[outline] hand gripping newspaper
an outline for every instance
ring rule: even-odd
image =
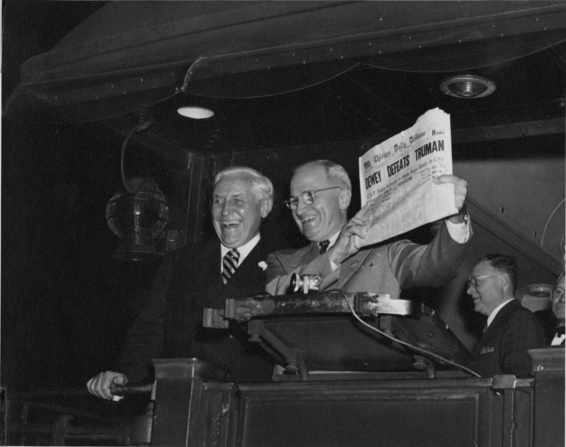
[[[414,126],[372,148],[359,158],[359,166],[362,208],[356,215],[360,217],[371,217],[365,238],[361,239],[356,236],[356,246],[361,247],[383,241],[423,225],[457,213],[455,202],[453,184],[434,184],[432,179],[445,174],[452,174],[452,159],[450,115],[436,107],[420,116]]]

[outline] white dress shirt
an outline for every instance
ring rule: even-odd
[[[240,255],[237,266],[239,266],[259,242],[260,240],[260,235],[259,233],[241,247],[236,247]],[[225,247],[222,243],[221,245],[221,251],[220,270],[221,274],[223,268],[222,261],[224,257],[232,248]]]

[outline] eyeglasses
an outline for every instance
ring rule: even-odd
[[[478,279],[482,279],[490,277],[497,276],[497,274],[493,274],[489,275],[484,275],[476,277],[473,277],[465,282],[466,288],[467,290],[471,286],[475,289],[477,289],[478,285]]]
[[[343,189],[340,185],[331,187],[315,190],[301,192],[301,197],[304,203],[308,205],[312,204],[316,197],[316,193],[337,188]],[[299,198],[294,196],[291,196],[284,202],[290,210],[295,210],[298,206]]]

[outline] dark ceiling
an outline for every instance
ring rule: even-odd
[[[464,74],[476,74],[493,80],[497,87],[490,97],[471,99],[454,98],[441,92],[440,84],[450,73],[416,73],[382,69],[364,65],[359,65],[340,75],[314,86],[281,95],[249,99],[222,99],[197,97],[186,94],[180,94],[153,106],[158,116],[153,130],[178,144],[196,151],[212,151],[272,148],[346,140],[376,139],[381,141],[413,125],[417,118],[427,110],[438,107],[450,114],[453,129],[467,129],[527,122],[546,122],[547,127],[555,119],[562,120],[564,116],[564,97],[566,73],[565,43],[513,61],[475,70],[466,70]],[[206,106],[216,112],[212,119],[194,121],[176,114],[177,108],[192,104]]]
[[[419,116],[429,109],[438,107],[451,114],[454,142],[486,138],[492,125],[508,136],[520,137],[529,134],[563,133],[566,79],[566,25],[556,25],[556,20],[566,16],[566,5],[554,2],[522,2],[525,7],[493,5],[496,9],[484,12],[473,2],[427,2],[425,9],[412,2],[378,2],[380,9],[370,11],[387,18],[388,30],[371,34],[381,19],[360,21],[364,3],[314,2],[313,11],[278,12],[288,21],[281,27],[275,14],[265,23],[258,19],[246,27],[224,32],[220,23],[211,35],[197,36],[208,50],[216,44],[225,51],[231,40],[239,37],[243,43],[233,44],[229,60],[207,56],[208,65],[189,78],[188,74],[200,61],[187,55],[188,62],[180,63],[172,57],[169,62],[176,84],[166,88],[142,91],[124,87],[124,98],[109,96],[105,101],[86,97],[96,88],[102,92],[120,82],[125,85],[133,78],[140,84],[155,68],[146,66],[127,79],[120,65],[113,73],[107,64],[98,79],[90,72],[71,79],[62,77],[66,85],[73,84],[73,90],[62,92],[75,101],[70,108],[52,106],[61,88],[51,70],[42,78],[35,74],[33,62],[22,73],[23,84],[8,102],[7,115],[37,118],[32,111],[42,109],[43,115],[61,121],[104,119],[109,126],[125,134],[141,120],[151,119],[151,127],[135,138],[151,138],[151,146],[157,141],[193,152],[229,152],[351,140],[381,141],[412,125]],[[495,93],[485,98],[461,99],[450,97],[440,91],[439,85],[448,75],[475,74],[491,79],[496,85]],[[42,6],[44,14],[69,10],[67,18],[51,24],[42,23],[44,34],[49,34],[50,26],[69,30],[100,8],[101,13],[117,5],[104,2],[48,2]],[[308,41],[313,27],[304,34],[288,35],[306,28],[302,18],[327,24],[337,20],[344,11],[354,11],[332,37],[334,45],[318,44],[322,31]],[[211,2],[207,8],[218,6],[218,11],[207,10],[203,19],[213,23],[230,18],[235,22],[244,14],[256,13],[263,2],[236,7],[225,2]],[[216,114],[208,120],[192,120],[177,115],[178,107],[195,104],[210,107]],[[91,20],[83,33],[76,31],[56,49],[80,42],[83,50],[92,39],[92,33],[101,32]],[[287,61],[300,51],[303,64]],[[124,16],[124,27],[132,26],[132,19]],[[431,24],[436,14],[445,16],[436,24]],[[365,49],[372,44],[387,51]],[[336,51],[336,55],[320,55],[321,51]],[[303,9],[302,2],[289,2]],[[262,69],[253,69],[254,62]]]

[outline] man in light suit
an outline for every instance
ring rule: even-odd
[[[475,360],[470,367],[483,377],[490,377],[494,375],[511,374],[521,378],[530,377],[532,368],[532,363],[527,351],[531,349],[545,347],[545,339],[543,330],[536,316],[521,305],[514,295],[517,285],[517,263],[513,257],[501,254],[492,254],[486,256],[475,265],[467,282],[467,292],[473,300],[475,311],[488,317],[487,326],[473,353]]]
[[[212,208],[212,220],[218,238],[208,243],[199,251],[187,246],[168,254],[155,278],[150,296],[137,320],[128,333],[123,350],[113,371],[102,372],[88,381],[87,388],[91,394],[106,399],[115,398],[110,391],[110,385],[151,381],[153,374],[151,360],[155,358],[194,357],[217,364],[230,372],[228,379],[237,382],[270,381],[274,364],[264,350],[247,342],[245,332],[236,330],[228,331],[201,327],[204,308],[223,309],[227,298],[244,298],[265,288],[265,258],[274,249],[273,238],[261,238],[260,225],[270,212],[273,204],[273,187],[271,181],[253,169],[245,167],[232,167],[222,171],[215,177]],[[237,249],[238,253],[231,253],[231,249]]]
[[[266,290],[273,295],[287,294],[292,274],[321,276],[322,282],[320,291],[337,288],[347,293],[366,292],[389,294],[392,299],[398,298],[401,290],[405,288],[440,285],[455,277],[459,266],[465,255],[467,243],[471,236],[470,224],[464,206],[467,189],[465,181],[453,175],[444,175],[437,178],[434,183],[453,183],[458,214],[445,219],[430,245],[419,245],[406,240],[381,243],[361,248],[356,245],[354,235],[363,239],[369,222],[358,217],[347,220],[347,212],[352,196],[351,182],[343,167],[327,160],[318,160],[295,168],[290,187],[291,196],[286,202],[300,231],[311,243],[303,248],[277,251],[268,257],[267,281]]]

